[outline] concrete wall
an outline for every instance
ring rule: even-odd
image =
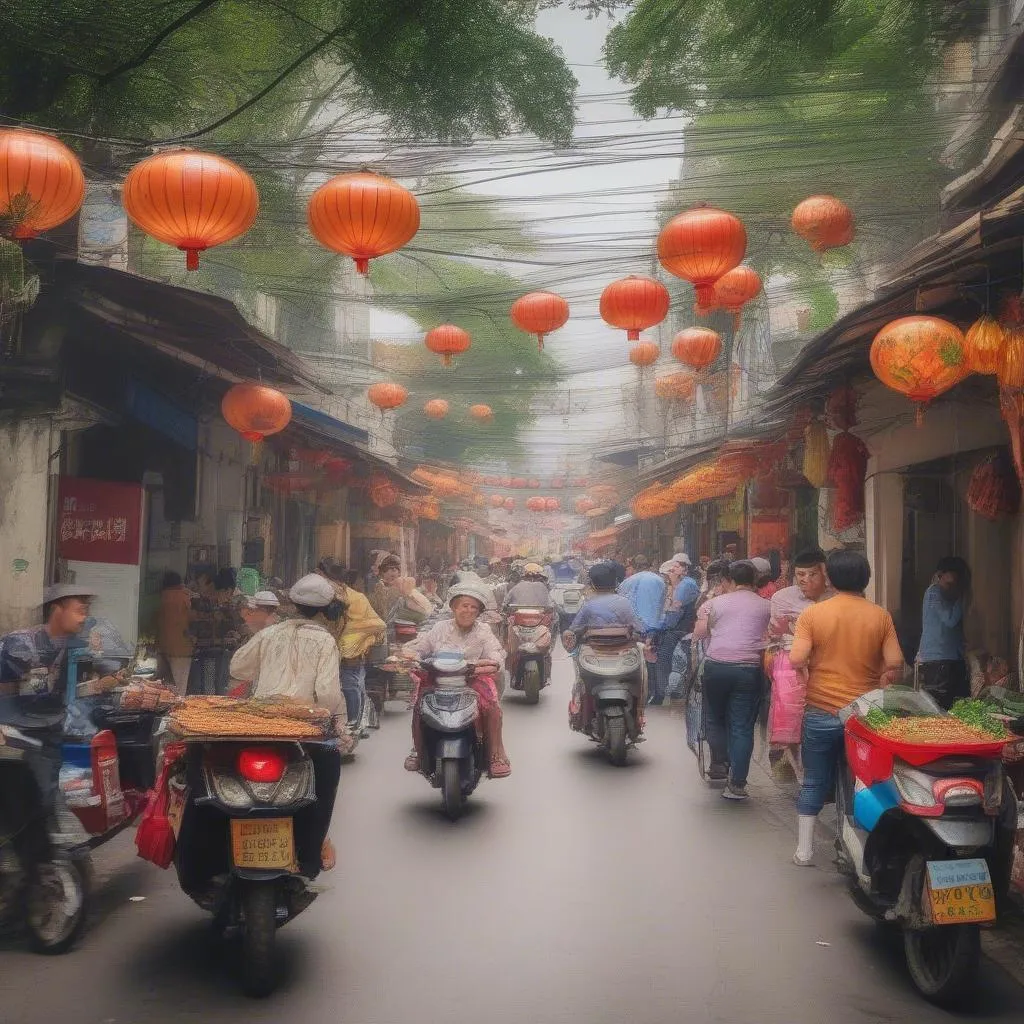
[[[52,426],[49,417],[0,423],[0,581],[0,633],[30,625],[39,620],[45,576],[48,525],[49,459],[51,448]]]

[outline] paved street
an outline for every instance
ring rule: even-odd
[[[794,843],[766,780],[752,787],[762,799],[745,806],[729,805],[701,784],[682,738],[682,722],[663,709],[653,714],[649,739],[626,770],[610,768],[564,721],[570,667],[561,660],[555,685],[534,709],[506,697],[507,740],[515,771],[510,781],[483,783],[466,819],[453,826],[440,817],[438,795],[400,767],[409,742],[405,714],[392,713],[344,777],[334,830],[342,860],[321,900],[280,935],[287,979],[273,998],[255,1003],[239,995],[228,955],[211,939],[208,920],[177,890],[173,876],[135,859],[128,835],[99,854],[103,890],[99,918],[79,949],[62,959],[38,958],[12,946],[1,952],[0,1020],[7,1024],[63,1020],[86,1024],[180,1021],[300,1021],[304,1024],[406,1024],[441,1021],[451,1024],[660,1024],[707,1021],[801,1024],[912,1020],[924,1024],[952,1019],[922,1002],[910,988],[899,959],[847,899],[822,850],[819,869],[799,871],[788,862]],[[981,1002],[972,1020],[1019,1021],[1023,991],[997,967],[985,962]]]

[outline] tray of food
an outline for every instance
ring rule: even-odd
[[[238,698],[198,695],[183,698],[171,711],[168,717],[168,731],[183,739],[275,739],[316,740],[334,737],[333,717],[326,709],[284,697],[262,698]]]

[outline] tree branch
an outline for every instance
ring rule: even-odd
[[[169,24],[151,40],[147,46],[134,57],[100,76],[98,80],[99,87],[105,86],[118,77],[144,64],[155,52],[165,40],[189,22],[214,5],[219,0],[201,0],[194,7]]]

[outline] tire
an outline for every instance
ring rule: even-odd
[[[523,686],[525,701],[528,704],[534,705],[539,702],[539,698],[541,686],[541,677],[540,668],[536,661],[530,661],[525,667],[523,671]]]
[[[454,822],[461,816],[464,803],[461,782],[461,766],[459,760],[452,758],[442,760],[441,779],[442,800],[444,812],[448,819]]]
[[[246,884],[242,890],[241,901],[243,921],[242,928],[243,986],[247,995],[258,998],[267,997],[277,985],[275,955],[276,925],[276,885],[272,882],[252,882]]]
[[[67,858],[59,858],[55,862],[39,865],[39,879],[26,894],[26,910],[25,919],[31,947],[35,952],[46,955],[58,955],[67,952],[74,944],[82,932],[87,918],[89,894],[86,874],[79,864]]]
[[[626,765],[627,753],[626,722],[623,717],[617,716],[606,719],[606,740],[608,755],[612,764],[616,766]]]
[[[903,930],[904,950],[909,972],[915,986],[927,1000],[937,1005],[946,1007],[958,1005],[971,993],[976,983],[981,950],[979,926],[975,925],[943,925],[921,930]]]

